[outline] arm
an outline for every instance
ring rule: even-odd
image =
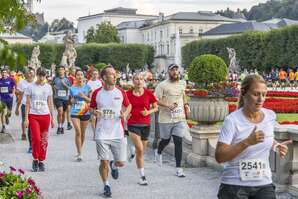
[[[51,119],[51,127],[54,128],[55,124],[55,119],[53,113],[53,99],[51,94],[49,97],[48,95],[47,101],[50,113]]]
[[[26,98],[25,113],[25,120],[24,121],[26,122],[24,122],[27,129],[29,124],[28,117],[30,108],[31,96],[27,95]]]
[[[19,108],[21,104],[22,99],[24,96],[24,92],[20,92],[19,90],[17,97],[17,102],[15,111],[16,115],[19,115]]]

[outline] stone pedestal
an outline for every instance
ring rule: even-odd
[[[213,167],[220,168],[222,167],[218,164],[217,164],[214,158],[214,155],[220,127],[221,126],[215,125],[202,125],[198,126],[194,126],[190,131],[192,138],[192,153],[188,154],[187,161],[190,165],[198,167],[210,166]]]

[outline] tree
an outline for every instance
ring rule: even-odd
[[[25,1],[23,0],[0,0],[0,33],[14,33],[21,30],[28,24],[35,24],[36,22],[34,15],[28,12],[25,7]],[[11,66],[15,65],[20,64],[20,65],[25,63],[25,58],[13,52],[9,49],[8,50],[7,44],[5,41],[0,39],[0,64],[7,64]],[[39,1],[41,0],[36,0]]]
[[[95,31],[93,27],[92,27],[88,30],[86,38],[88,44],[89,43],[93,42],[98,43],[119,43],[120,41],[119,37],[118,36],[118,32],[115,26],[114,26],[109,22],[102,22],[101,24],[97,24],[97,27]]]
[[[63,31],[64,30],[75,29],[74,24],[74,23],[66,19],[67,18],[64,18],[60,19],[62,20],[56,19],[51,23],[50,27],[50,31],[53,32]]]

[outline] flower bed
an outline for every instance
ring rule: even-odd
[[[235,104],[229,104],[228,109],[229,109],[229,113],[230,113],[234,112],[237,108],[237,105]]]
[[[271,98],[267,98],[263,106],[266,108],[270,109],[276,112],[277,113],[298,113],[298,99],[283,99]]]
[[[225,97],[225,101],[230,102],[238,102],[238,99],[240,98],[234,97]]]
[[[13,167],[10,167],[10,171],[9,173],[3,172],[0,171],[0,198],[7,199],[13,199],[17,198],[22,199],[35,199],[39,198],[40,194],[40,190],[33,179],[29,177],[29,178],[25,177],[25,172],[21,169],[17,169]]]
[[[280,122],[280,124],[295,125],[298,125],[298,121],[282,121],[284,122]]]
[[[298,97],[298,92],[281,91],[268,91],[267,93],[267,97]]]

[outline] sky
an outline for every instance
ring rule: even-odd
[[[48,22],[50,22],[57,18],[60,19],[64,17],[76,24],[79,17],[86,16],[92,14],[102,13],[104,10],[119,7],[133,8],[138,9],[137,12],[139,14],[149,14],[158,15],[159,12],[162,12],[166,15],[172,14],[176,12],[183,11],[187,12],[208,11],[215,11],[228,8],[235,10],[238,8],[242,9],[246,8],[249,9],[253,6],[262,3],[266,2],[268,0],[114,0],[116,1],[108,0],[42,0],[41,3],[34,1],[34,12],[44,13],[45,19]]]

